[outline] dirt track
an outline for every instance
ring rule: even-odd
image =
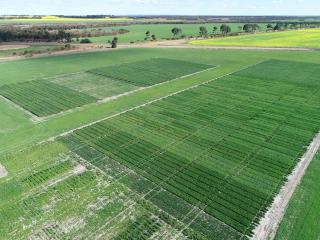
[[[276,235],[277,230],[286,211],[290,200],[293,194],[300,183],[309,165],[315,156],[320,147],[320,131],[315,137],[293,172],[288,178],[287,182],[280,191],[270,208],[255,230],[252,239],[257,240],[257,239],[261,240],[274,239]]]
[[[196,45],[188,44],[188,40],[183,39],[181,40],[170,40],[164,41],[146,42],[135,44],[123,44],[119,45],[119,48],[175,48],[196,49],[222,49],[243,50],[266,50],[285,51],[314,51],[314,49],[306,48],[283,47],[248,47],[226,46],[220,46],[200,45]]]
[[[8,50],[19,49],[28,48],[29,46],[30,45],[22,44],[0,44],[0,50]]]

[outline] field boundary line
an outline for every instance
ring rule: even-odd
[[[40,121],[40,118],[36,115],[29,111],[25,109],[19,105],[7,98],[2,95],[0,95],[0,99],[1,98],[10,105],[20,110],[25,113],[29,116],[31,117],[28,119],[35,123]]]
[[[164,96],[147,102],[139,105],[120,112],[109,116],[89,123],[73,129],[64,132],[49,138],[46,140],[41,141],[37,144],[42,144],[47,142],[51,142],[60,137],[66,136],[74,132],[75,131],[88,127],[100,122],[113,118],[131,111],[147,106],[155,102],[157,102],[172,96],[174,96],[181,93],[198,87],[209,83],[227,76],[229,76],[240,71],[245,70],[251,67],[253,67],[262,63],[266,61],[267,60],[263,60],[254,64],[248,65],[242,68],[220,76],[213,78],[201,83],[193,85],[189,87],[180,90],[169,94]]]
[[[263,240],[274,239],[276,235],[277,231],[287,209],[290,201],[296,189],[302,180],[305,174],[308,167],[314,158],[320,148],[320,133],[319,131],[310,144],[307,150],[301,158],[301,159],[289,177],[287,181],[278,194],[275,198],[271,206],[267,212],[261,220],[259,224],[254,231],[254,236],[250,239],[258,239]]]
[[[101,99],[97,99],[97,101],[77,107],[68,110],[42,117],[39,117],[35,116],[32,120],[36,123],[41,123],[54,118],[60,116],[83,110],[88,107],[91,106],[95,106],[112,101],[116,100],[121,97],[127,96],[132,94],[138,92],[155,87],[167,84],[168,83],[175,81],[192,76],[198,74],[211,70],[218,68],[221,65],[207,65],[213,67],[209,68],[186,75],[181,76],[176,78],[149,86],[144,87],[140,87],[136,86],[139,88],[116,95],[108,97]],[[82,94],[84,92],[78,91]],[[56,83],[54,83],[58,85],[60,84]],[[23,109],[26,111],[28,110]]]

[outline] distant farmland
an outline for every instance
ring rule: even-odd
[[[207,28],[209,34],[211,34],[215,25],[218,29],[214,32],[217,34],[221,33],[219,29],[222,23],[200,23],[198,24],[140,24],[127,26],[115,27],[101,28],[105,30],[120,29],[125,29],[129,31],[128,33],[119,35],[118,36],[120,42],[126,43],[138,41],[144,41],[146,31],[150,31],[152,35],[155,34],[158,40],[162,39],[171,38],[173,37],[171,30],[176,27],[181,28],[182,30],[182,35],[195,37],[199,36],[199,29],[202,25]],[[242,30],[244,23],[225,23],[230,26],[233,33],[236,32],[242,32]],[[95,43],[104,43],[113,38],[112,36],[104,36],[100,37],[95,37],[89,39]],[[266,24],[259,24],[261,31],[266,31]]]
[[[50,16],[43,16],[34,18],[33,17],[19,18],[20,17],[14,18],[15,17],[0,19],[0,24],[35,24],[40,23],[44,24],[55,23],[88,23],[103,22],[128,21],[132,20],[131,18],[123,17],[112,18],[108,17],[94,18],[81,18]]]
[[[209,39],[192,41],[191,44],[200,45],[228,46],[265,47],[297,47],[316,48],[320,48],[320,41],[319,43],[320,35],[320,29],[308,29],[304,30],[296,30],[281,32],[270,33],[258,34],[253,34],[242,36],[231,37],[218,39]]]

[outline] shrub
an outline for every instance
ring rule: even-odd
[[[81,38],[80,43],[91,43],[91,40],[87,38],[83,39],[82,40]]]

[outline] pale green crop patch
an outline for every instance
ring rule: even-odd
[[[241,36],[212,39],[197,40],[191,41],[191,44],[200,45],[226,46],[251,47],[293,47],[316,48],[320,47],[319,39],[320,35],[320,29],[307,29],[305,30],[295,30],[282,32],[266,33],[260,33]]]

